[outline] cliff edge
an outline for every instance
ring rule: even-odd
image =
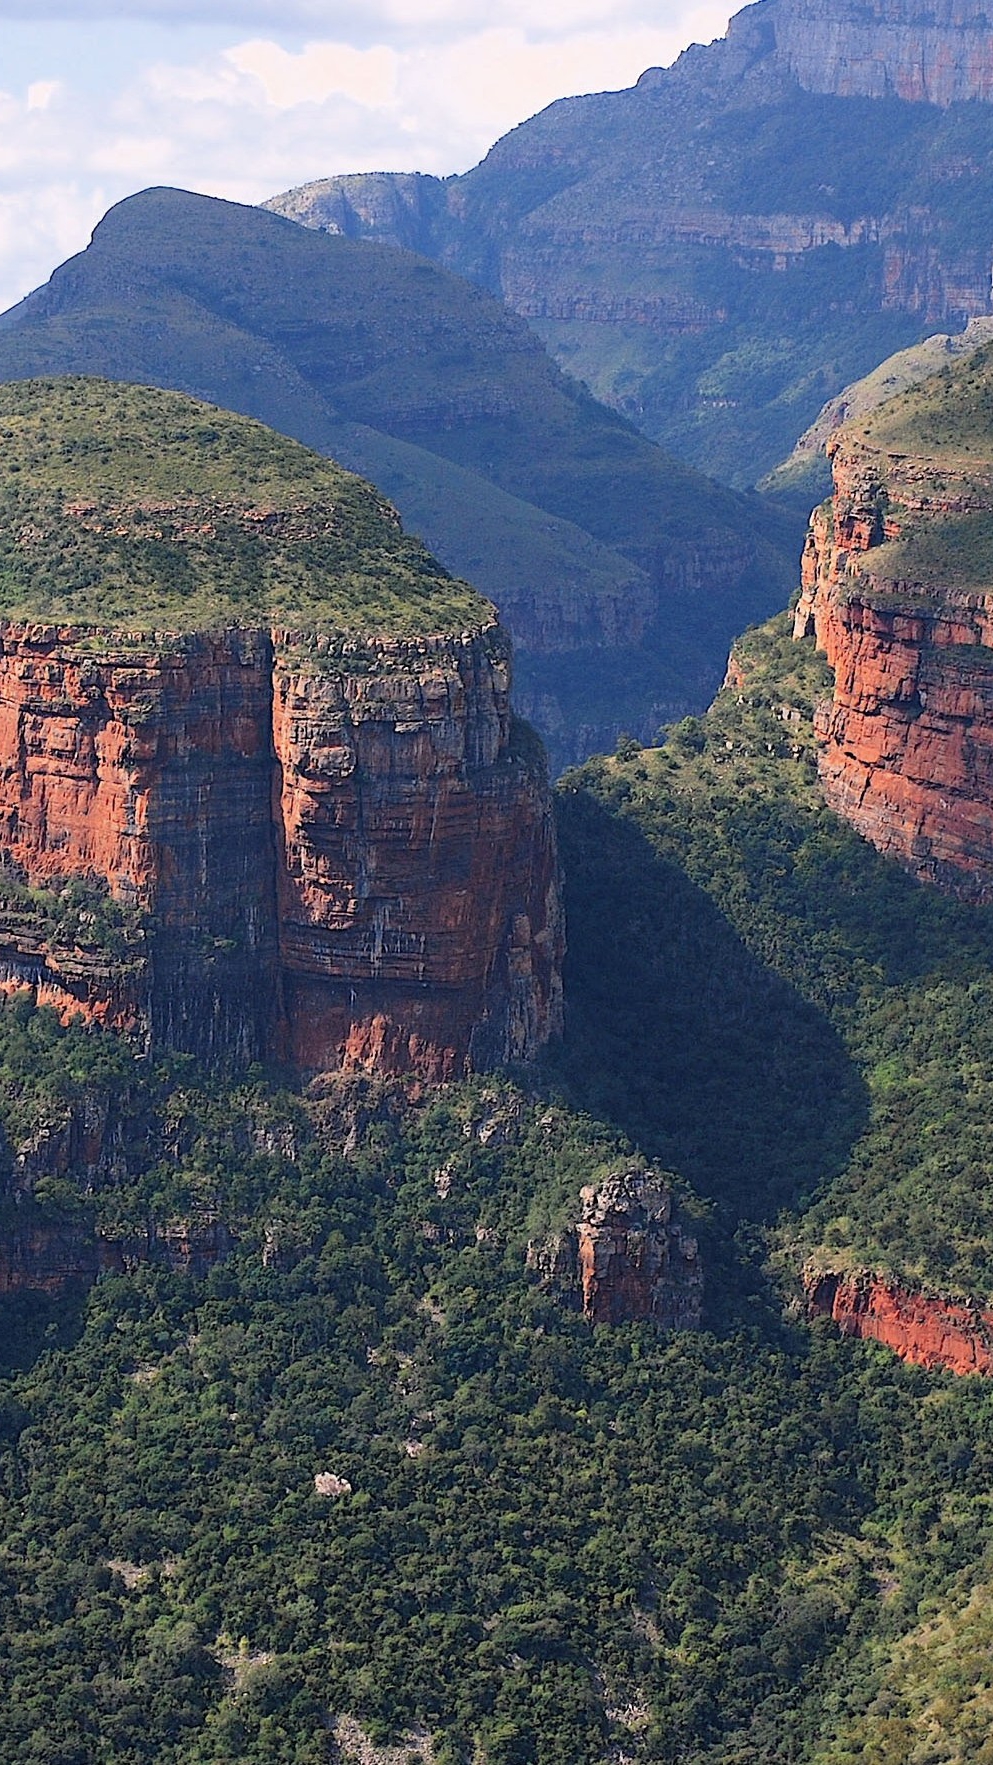
[[[993,348],[987,347],[837,432],[831,443],[834,495],[813,514],[803,561],[803,586],[796,617],[797,635],[813,632],[835,674],[833,698],[817,715],[821,776],[828,802],[879,848],[901,859],[915,874],[975,901],[993,900],[993,385]]]
[[[290,1058],[306,1070],[364,1067],[442,1078],[532,1053],[560,1024],[562,925],[551,809],[540,746],[511,716],[509,647],[489,604],[435,563],[370,486],[260,425],[174,394],[84,379],[14,383],[0,392],[0,985],[210,1059]],[[64,903],[88,895],[66,936]]]

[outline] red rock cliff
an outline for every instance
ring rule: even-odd
[[[834,1274],[812,1274],[806,1282],[808,1313],[832,1318],[843,1335],[880,1342],[908,1362],[933,1369],[941,1368],[960,1375],[993,1373],[993,1312],[973,1306],[905,1290],[895,1283],[870,1273],[850,1278]]]
[[[828,802],[879,848],[896,856],[917,874],[975,900],[993,899],[993,579],[985,581],[982,561],[964,578],[961,561],[993,511],[993,479],[968,452],[936,461],[879,446],[850,428],[833,437],[834,496],[812,516],[802,569],[802,590],[796,616],[796,635],[814,634],[835,673],[834,699],[817,713],[821,776]]]
[[[651,1321],[666,1328],[698,1329],[701,1315],[703,1279],[696,1238],[685,1232],[675,1212],[672,1193],[665,1181],[641,1168],[610,1172],[601,1182],[582,1188],[580,1218],[574,1227],[542,1243],[529,1246],[528,1265],[549,1284],[577,1297],[585,1317],[593,1324],[618,1324],[630,1321]]]
[[[65,959],[25,926],[0,925],[0,987],[31,986],[43,1000],[143,1031],[156,1041],[205,1055],[246,1059],[290,1055],[309,1069],[356,1065],[442,1077],[507,1058],[525,1058],[559,1026],[562,931],[550,801],[540,759],[517,739],[511,722],[507,647],[496,626],[449,638],[342,642],[261,630],[131,639],[88,628],[6,621],[0,628],[0,836],[7,864],[33,888],[73,876],[107,884],[113,898],[151,915],[147,955],[126,967]]]

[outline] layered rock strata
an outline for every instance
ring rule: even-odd
[[[849,1278],[835,1273],[810,1274],[807,1281],[807,1306],[810,1316],[830,1316],[844,1336],[880,1342],[907,1362],[932,1369],[942,1369],[961,1375],[993,1373],[993,1311],[904,1289],[892,1281],[871,1273]]]
[[[926,9],[914,0],[846,0],[827,8],[821,0],[763,0],[738,18],[769,19],[774,32],[777,56],[807,91],[844,97],[895,98],[944,106],[960,102],[993,100],[993,12],[984,0],[929,0]]]
[[[639,1167],[610,1173],[601,1182],[582,1188],[580,1217],[575,1226],[540,1245],[529,1246],[528,1265],[549,1284],[575,1297],[591,1324],[611,1324],[649,1320],[665,1328],[688,1329],[699,1328],[702,1303],[702,1274],[696,1238],[686,1233],[676,1214],[671,1190],[661,1179]]]
[[[478,167],[448,180],[383,174],[328,178],[274,198],[269,206],[309,226],[411,246],[497,292],[536,329],[561,364],[675,453],[740,485],[755,480],[791,447],[827,396],[936,327],[955,329],[990,312],[991,237],[985,195],[990,145],[988,105],[993,98],[993,6],[982,0],[759,0],[732,17],[723,40],[689,47],[671,67],[647,69],[632,89],[560,100],[499,140]]]
[[[834,698],[816,713],[820,773],[828,803],[880,849],[901,859],[915,874],[979,902],[993,898],[993,578],[985,558],[986,525],[993,510],[993,476],[971,448],[935,457],[890,446],[873,432],[849,427],[831,439],[835,493],[812,517],[802,565],[802,591],[796,614],[796,635],[814,634],[835,674]]]
[[[105,882],[113,898],[150,915],[148,955],[127,970],[68,975],[29,939],[6,946],[0,985],[127,1027],[140,1025],[152,1040],[209,1057],[288,1056],[310,1070],[354,1065],[443,1077],[506,1059],[526,1058],[559,1026],[562,933],[551,807],[540,758],[514,735],[507,645],[495,626],[451,637],[336,641],[303,631],[240,630],[130,639],[99,630],[9,621],[0,626],[0,834],[7,860],[32,888],[75,876]]]

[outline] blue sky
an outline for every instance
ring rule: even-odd
[[[726,0],[363,0],[200,0],[0,0],[0,311],[47,278],[56,265],[85,245],[95,223],[115,200],[152,184],[172,184],[247,202],[334,172],[381,169],[457,173],[475,163],[499,135],[559,96],[630,85],[647,65],[668,64],[685,44],[722,35],[730,11]]]

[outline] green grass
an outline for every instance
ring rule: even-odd
[[[295,622],[341,635],[425,635],[477,626],[493,616],[488,602],[439,566],[418,541],[404,534],[394,510],[368,485],[310,450],[252,421],[171,392],[74,377],[13,383],[0,389],[0,611],[9,616],[147,631]]]

